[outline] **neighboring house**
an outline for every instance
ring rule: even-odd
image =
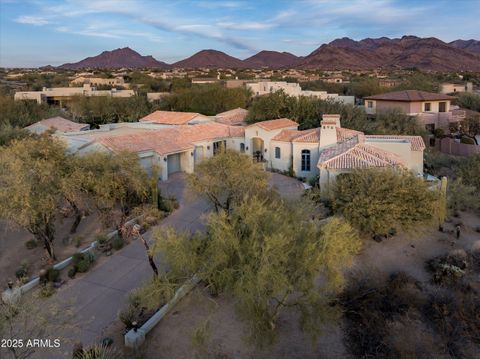
[[[473,86],[472,82],[467,82],[463,84],[449,83],[442,83],[440,86],[440,93],[445,94],[460,92],[473,92]]]
[[[80,85],[89,84],[92,86],[103,86],[101,85],[108,86],[116,87],[119,86],[124,87],[128,87],[128,84],[126,84],[123,77],[107,78],[89,77],[79,76],[70,82],[70,85]]]
[[[224,112],[215,115],[215,121],[221,123],[229,125],[244,125],[245,123],[246,117],[248,113],[248,110],[240,108],[235,109]]]
[[[325,91],[314,91],[302,90],[299,83],[290,83],[281,81],[277,82],[265,81],[261,81],[257,82],[251,83],[246,83],[246,88],[252,91],[253,95],[258,96],[266,95],[272,93],[282,90],[286,94],[290,96],[297,97],[302,96],[311,97],[315,97],[322,100],[332,100],[340,102],[347,104],[354,104],[354,96],[340,96],[337,94],[330,94]]]
[[[150,92],[148,93],[147,94],[147,100],[150,102],[158,101],[165,97],[170,96],[170,93],[168,92]]]
[[[16,92],[14,96],[14,100],[34,100],[40,103],[58,104],[62,105],[63,102],[67,102],[76,96],[84,96],[88,97],[97,96],[120,97],[131,97],[135,95],[134,90],[118,90],[114,89],[108,90],[97,90],[89,84],[84,84],[83,87],[46,88],[41,91],[28,91]]]
[[[139,122],[146,122],[158,124],[169,125],[189,125],[212,121],[212,118],[202,115],[198,113],[185,112],[163,111],[158,110],[140,119]]]
[[[66,133],[71,132],[86,131],[90,129],[90,125],[82,123],[77,123],[61,117],[54,117],[52,118],[44,119],[24,128],[29,131],[36,134],[41,134],[47,131],[52,129],[56,132]]]
[[[417,116],[421,122],[432,132],[435,128],[443,128],[448,129],[449,122],[459,122],[465,118],[465,112],[460,110],[452,109],[451,102],[456,98],[443,94],[433,93],[415,90],[407,90],[403,91],[391,92],[372,96],[364,97],[365,109],[368,115],[373,115],[385,110],[398,109],[410,116]]]
[[[219,77],[215,78],[192,78],[192,84],[213,84],[220,83],[221,81]]]

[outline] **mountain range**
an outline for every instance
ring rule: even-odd
[[[404,36],[400,38],[368,38],[358,41],[346,37],[324,44],[305,57],[299,57],[287,52],[268,51],[264,50],[244,60],[239,59],[217,50],[203,50],[185,59],[169,65],[150,56],[143,56],[128,47],[104,52],[97,56],[87,58],[78,62],[63,64],[59,68],[69,69],[92,68],[243,68],[270,68],[274,69],[283,68],[295,68],[329,70],[366,70],[376,68],[417,68],[422,70],[443,71],[480,71],[480,40],[457,40],[447,43],[433,37],[427,38],[421,38],[414,36]]]

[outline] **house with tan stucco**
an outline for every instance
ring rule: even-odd
[[[296,177],[310,180],[318,178],[322,189],[327,189],[339,174],[349,172],[356,168],[379,167],[394,167],[405,168],[419,175],[423,175],[423,152],[425,148],[423,140],[420,136],[369,136],[361,132],[341,127],[339,114],[326,114],[322,116],[321,127],[307,130],[299,130],[297,122],[285,118],[259,122],[245,126],[231,125],[214,121],[202,121],[190,124],[186,119],[192,114],[183,117],[179,115],[183,122],[179,124],[147,122],[114,124],[95,130],[63,134],[58,136],[65,141],[70,152],[81,154],[93,151],[116,152],[127,150],[136,152],[143,168],[150,174],[154,165],[161,169],[159,179],[166,180],[172,174],[178,172],[192,173],[200,162],[215,155],[224,149],[238,151],[249,155],[253,161],[262,162],[265,169],[287,173]],[[179,113],[172,113],[173,118]]]
[[[364,97],[366,115],[374,116],[378,113],[387,110],[397,109],[410,116],[416,116],[419,120],[428,130],[432,132],[437,128],[448,129],[450,123],[462,121],[465,117],[465,111],[453,108],[452,103],[455,97],[443,94],[433,93],[415,90],[405,90]]]

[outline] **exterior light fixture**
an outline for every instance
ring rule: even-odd
[[[265,154],[267,152],[267,148],[265,148],[264,150]]]
[[[167,162],[167,157],[164,157],[164,162]]]
[[[245,149],[246,149],[247,152],[249,149],[248,145]]]
[[[192,158],[194,155],[194,153],[192,151],[191,154]]]
[[[210,146],[207,146],[207,150],[210,150]]]

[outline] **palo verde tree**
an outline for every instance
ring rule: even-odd
[[[332,205],[335,212],[345,217],[352,225],[365,234],[376,235],[386,235],[393,229],[411,229],[415,226],[431,222],[439,217],[439,204],[445,202],[440,200],[440,191],[430,189],[428,183],[405,170],[386,168],[371,168],[369,169],[358,169],[349,174],[339,175],[332,191]]]
[[[79,191],[85,193],[89,196],[94,207],[100,213],[102,220],[106,226],[116,222],[116,227],[122,228],[132,209],[147,200],[149,192],[149,186],[147,174],[140,165],[136,154],[132,152],[121,152],[114,154],[109,154],[94,152],[83,156],[77,160],[77,173],[81,171],[81,183],[78,188],[73,183],[72,193]],[[118,208],[120,212],[120,218],[116,220],[115,213]]]
[[[43,244],[51,260],[56,260],[53,244],[55,235],[55,217],[62,199],[60,194],[61,188],[61,179],[63,175],[66,158],[64,146],[57,140],[41,136],[39,139],[28,138],[14,141],[8,146],[0,148],[0,217],[5,219],[29,231],[37,240]]]
[[[213,157],[202,162],[196,167],[195,172],[188,177],[188,184],[189,190],[195,194],[207,198],[214,206],[216,211],[222,210],[229,211],[234,205],[240,201],[247,195],[261,197],[269,196],[268,174],[264,171],[246,155],[233,151],[226,150]]]
[[[249,197],[239,202],[230,213],[223,211],[210,213],[206,234],[189,235],[176,233],[172,230],[156,235],[156,249],[164,254],[170,269],[169,275],[178,278],[190,278],[194,274],[207,284],[211,292],[229,297],[236,303],[238,312],[250,330],[250,336],[258,345],[272,343],[275,336],[275,330],[280,314],[286,310],[295,310],[299,315],[301,328],[311,334],[317,334],[321,323],[336,313],[328,303],[332,296],[343,284],[343,269],[360,249],[361,243],[356,233],[349,224],[335,217],[325,224],[314,221],[301,206],[291,207],[276,199],[263,199]],[[321,275],[323,279],[320,286],[317,280]]]

